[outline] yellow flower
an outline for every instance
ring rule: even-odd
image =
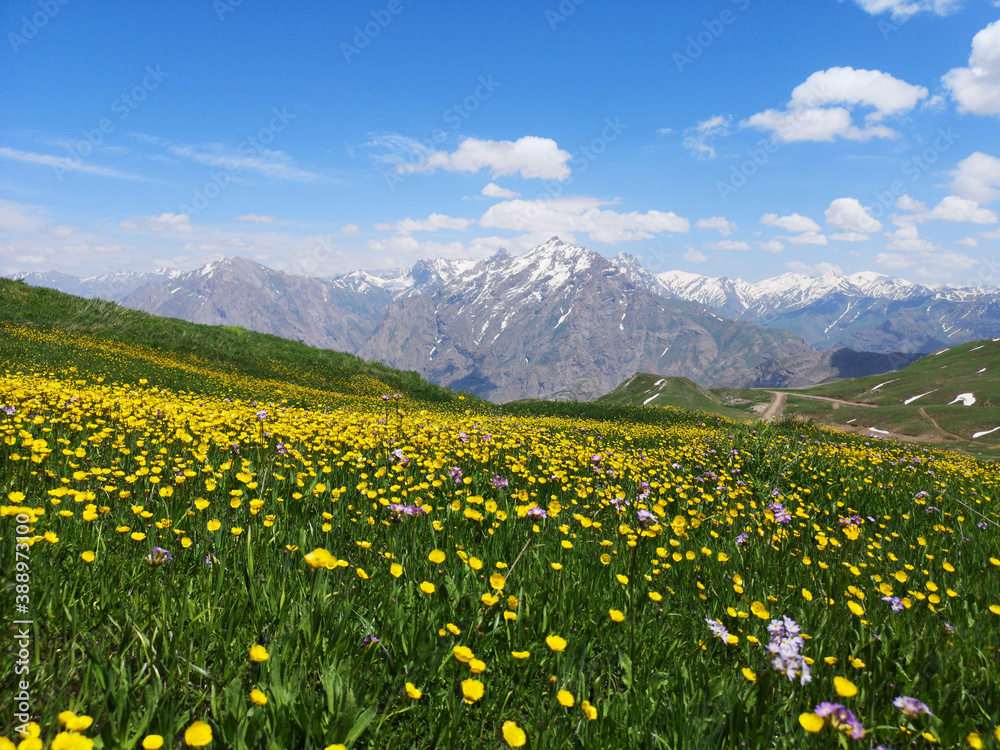
[[[550,564],[552,569],[558,572],[559,571],[563,568],[562,564],[554,562]]]
[[[742,673],[746,680],[751,681],[751,682],[756,681],[757,677],[756,673],[751,669],[746,667],[742,669]]]
[[[662,595],[655,591],[650,591],[648,595],[650,599],[654,602],[658,602],[662,600]]]
[[[134,532],[130,535],[133,540],[138,541],[142,541],[146,538],[146,534],[142,532]]]
[[[630,582],[627,576],[620,574],[616,574],[616,578],[619,584],[626,585]]]
[[[824,658],[824,662],[828,665],[833,666],[839,661],[838,657],[828,656]]]
[[[801,594],[806,601],[812,601],[813,597],[812,593],[806,588],[802,588]]]
[[[238,536],[242,534],[244,530],[242,527],[234,526],[235,527],[231,527],[231,534],[235,536]]]
[[[979,734],[975,732],[970,732],[966,739],[969,746],[975,750],[980,750],[983,746],[983,742]]]
[[[420,585],[420,589],[423,593],[428,595],[433,594],[436,590],[436,586],[432,583],[427,581],[423,581]]]
[[[262,706],[267,704],[268,700],[267,696],[261,690],[257,689],[253,689],[250,694],[251,702],[258,706]]]
[[[195,722],[185,730],[184,736],[185,742],[188,746],[195,747],[203,747],[211,743],[213,736],[211,727],[206,723],[199,720]]]
[[[853,600],[848,600],[848,607],[852,613],[858,616],[864,615],[864,610],[862,606],[857,602]]]
[[[143,739],[142,746],[143,750],[159,750],[163,747],[164,741],[163,737],[161,735],[151,734],[153,735],[148,735]]]
[[[479,570],[484,566],[481,560],[475,557],[470,557],[468,561],[469,566],[474,570]]]
[[[332,744],[323,749],[325,750],[346,750],[346,746],[344,744],[336,743],[337,744]]]
[[[471,678],[466,678],[461,684],[463,696],[466,703],[471,705],[482,697],[484,693],[484,684],[478,680]]]
[[[763,620],[767,620],[770,619],[770,613],[760,601],[754,601],[751,605],[751,611],[754,615]]]
[[[456,660],[462,663],[470,663],[475,657],[473,652],[469,647],[462,645],[453,647],[453,653]]]
[[[553,652],[561,652],[567,647],[567,641],[558,635],[551,635],[546,638],[546,643]]]
[[[81,557],[84,562],[89,563],[93,562],[95,559],[95,552],[87,550],[81,553]]]
[[[838,696],[847,698],[855,696],[858,691],[856,685],[844,677],[836,676],[834,680],[835,689]]]
[[[269,654],[263,646],[254,644],[250,649],[249,653],[251,661],[256,662],[263,662],[269,660]]]
[[[581,708],[587,719],[592,721],[597,719],[597,712],[596,708],[589,701],[585,700],[581,702]]]
[[[429,553],[428,558],[431,562],[435,564],[439,564],[443,562],[446,558],[446,554],[442,551],[437,549],[434,549]]]
[[[487,606],[493,606],[499,602],[499,597],[488,592],[481,595],[481,602]]]
[[[480,674],[485,671],[486,667],[486,663],[478,659],[472,659],[469,663],[470,670],[472,674]]]
[[[522,660],[530,657],[530,651],[511,651],[512,655],[515,659]]]
[[[402,575],[403,571],[403,567],[397,563],[393,563],[390,567],[390,572],[393,577],[398,578]]]
[[[523,747],[526,742],[526,733],[513,721],[505,721],[502,727],[503,736],[509,747],[516,748]]]
[[[68,731],[57,734],[50,745],[50,750],[92,750],[93,746],[93,740],[74,732]],[[25,743],[21,743],[20,748],[25,746],[25,744],[33,745],[37,742],[37,747],[41,748],[40,740],[33,738]]]
[[[356,570],[357,576],[363,580],[369,580],[370,577],[363,568],[358,567]]]
[[[1000,615],[1000,605],[996,604],[994,604],[989,607],[989,610],[993,613],[997,615]]]
[[[615,609],[610,609],[609,614],[612,620],[616,623],[621,623],[625,618],[624,613],[619,610]]]
[[[508,608],[512,610],[516,610],[519,604],[519,601],[517,597],[513,595],[509,595],[506,601]]]
[[[824,720],[816,714],[811,712],[801,713],[799,717],[799,723],[805,730],[811,733],[818,733],[824,727]]]
[[[418,690],[411,682],[405,682],[405,689],[406,695],[410,698],[414,700],[418,700],[422,698],[422,691]]]
[[[504,588],[506,579],[501,573],[495,573],[491,575],[489,581],[492,588],[496,590],[503,590]]]
[[[503,615],[505,621],[517,621],[517,613],[510,611],[505,611]]]
[[[207,521],[207,527],[208,531],[213,532],[218,530],[221,526],[221,521],[214,519]]]

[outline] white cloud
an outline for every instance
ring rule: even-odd
[[[17,203],[0,199],[0,234],[30,234],[44,231],[49,227],[43,216],[44,211],[41,207]]]
[[[957,10],[961,4],[961,0],[856,0],[857,5],[870,14],[875,15],[890,11],[895,19],[905,21],[913,15],[922,12],[932,12],[942,16]]]
[[[193,232],[194,229],[187,214],[176,214],[167,212],[162,214],[153,216],[132,218],[122,221],[119,226],[124,229],[145,232]]]
[[[262,215],[251,213],[235,217],[237,221],[256,223],[270,224],[275,222],[275,217],[267,215]]]
[[[759,247],[766,252],[778,254],[784,251],[785,247],[779,240],[774,239],[764,242],[758,242]]]
[[[357,234],[360,230],[357,224],[349,223],[342,226],[339,230],[344,234],[350,235]]]
[[[207,166],[224,169],[229,173],[229,177],[237,182],[241,171],[245,170],[258,173],[272,179],[294,182],[306,182],[319,179],[319,174],[296,167],[291,156],[285,152],[261,147],[253,147],[243,144],[235,150],[218,143],[196,144],[175,144],[154,136],[134,134],[139,140],[162,147],[171,155]]]
[[[942,77],[942,81],[957,104],[960,112],[984,115],[1000,115],[1000,21],[995,21],[977,33],[973,38],[968,67],[952,69]]]
[[[568,196],[547,200],[530,201],[519,199],[501,202],[489,208],[478,221],[484,227],[529,232],[543,232],[549,235],[576,232],[587,233],[592,241],[614,244],[625,241],[648,239],[660,233],[683,233],[689,231],[691,222],[671,212],[656,211],[621,213],[610,210],[602,210],[602,206],[610,205],[609,201],[583,196]]]
[[[825,246],[829,243],[827,237],[823,234],[812,231],[809,231],[790,236],[782,237],[782,239],[792,244],[801,245],[816,245]]]
[[[915,252],[931,252],[935,250],[935,246],[930,242],[919,237],[919,230],[914,224],[900,227],[892,233],[885,233],[891,239],[886,245],[886,249],[892,251]]]
[[[777,140],[785,142],[808,141],[832,141],[839,138],[862,141],[874,138],[892,138],[897,133],[880,122],[886,117],[911,111],[929,93],[925,87],[912,85],[878,70],[854,69],[850,67],[835,67],[814,73],[804,82],[795,88],[785,110],[770,109],[752,116],[741,123],[741,127],[753,127],[771,132]],[[852,110],[857,107],[870,108],[862,128],[853,123]]]
[[[751,250],[750,246],[747,242],[730,240],[722,240],[718,241],[705,243],[703,247],[711,251],[730,251]]]
[[[789,261],[784,264],[787,269],[792,272],[813,276],[821,275],[830,273],[842,275],[842,270],[840,266],[826,262],[821,262],[814,264],[809,264],[799,261]]]
[[[717,156],[711,141],[715,138],[728,136],[731,132],[731,116],[717,115],[699,123],[695,126],[685,130],[682,146],[698,159],[713,159]]]
[[[520,193],[499,186],[492,182],[491,182],[482,189],[482,195],[487,197],[507,199],[520,197]]]
[[[721,235],[725,237],[730,235],[735,229],[736,225],[723,217],[713,217],[705,219],[699,219],[694,226],[698,229],[717,229]]]
[[[417,232],[434,232],[445,229],[464,231],[474,220],[451,217],[445,215],[434,213],[426,219],[416,220],[408,218],[392,223],[382,223],[374,225],[377,231],[388,231],[407,235]]]
[[[983,224],[998,223],[998,217],[994,212],[980,206],[976,201],[956,195],[947,196],[936,206],[930,210],[922,203],[905,194],[897,200],[896,206],[910,213],[899,215],[893,214],[891,218],[896,225],[902,227],[910,226],[928,221],[965,222]]]
[[[796,213],[786,216],[779,217],[776,213],[765,214],[760,220],[760,223],[769,226],[773,226],[781,228],[789,232],[818,232],[822,229],[816,222],[809,218]]]
[[[978,239],[972,237],[968,237],[958,240],[957,239],[957,244],[964,245],[968,247],[978,247],[979,243]]]
[[[944,198],[930,213],[929,218],[942,221],[955,222],[967,222],[981,224],[992,224],[998,222],[998,217],[994,212],[982,207],[975,201],[954,195]]]
[[[958,163],[956,169],[951,173],[952,177],[951,188],[957,194],[977,201],[982,204],[987,204],[1000,199],[1000,159],[982,152],[975,152],[968,157]]]
[[[686,261],[693,263],[699,263],[707,261],[709,258],[693,246],[688,245],[684,254],[682,257]]]
[[[525,136],[515,141],[497,141],[468,138],[461,142],[456,151],[450,153],[438,151],[425,155],[418,163],[401,163],[396,168],[398,173],[429,172],[439,169],[450,171],[475,173],[488,168],[494,177],[518,174],[524,178],[564,180],[570,176],[571,171],[567,163],[573,155],[557,147],[555,140],[531,136]]]
[[[51,167],[60,179],[68,172],[79,172],[119,179],[142,181],[147,181],[146,178],[126,173],[107,167],[91,164],[80,158],[60,157],[5,148],[0,148],[0,158]]]
[[[663,136],[667,136],[673,134],[673,129],[668,127],[669,128],[663,128],[656,130],[657,134]]]
[[[870,239],[870,235],[858,232],[845,232],[843,233],[835,233],[830,235],[830,239],[836,242],[858,242]]]
[[[866,208],[855,198],[846,197],[834,199],[825,213],[827,223],[852,234],[866,234],[881,230],[882,226],[881,222],[872,217]]]
[[[1000,230],[991,230],[991,231],[980,232],[980,237],[990,240],[1000,240]]]

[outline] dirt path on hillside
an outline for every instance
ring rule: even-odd
[[[845,406],[851,406],[869,408],[878,408],[876,404],[849,401],[832,397],[809,395],[791,392],[775,391],[767,391],[772,394],[772,399],[769,405],[761,415],[761,420],[776,419],[782,415],[788,396],[835,403]]]
[[[923,417],[930,421],[933,426],[942,434],[951,438],[963,441],[967,439],[954,433],[952,433],[942,428],[939,424],[930,414],[926,412],[925,407],[921,407],[917,410]]]
[[[772,395],[772,400],[761,415],[760,419],[766,421],[770,419],[775,420],[781,416],[786,400],[787,394],[773,391],[769,391]]]

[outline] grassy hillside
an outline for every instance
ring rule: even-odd
[[[688,411],[712,412],[734,419],[747,419],[750,415],[746,408],[751,404],[732,405],[726,404],[726,391],[714,392],[700,386],[687,378],[670,376],[661,376],[644,373],[637,373],[608,394],[598,399],[596,403],[647,406],[671,407]],[[764,402],[768,401],[768,396],[757,394],[755,401]]]
[[[131,347],[136,379],[144,366],[140,350],[180,356],[175,358],[175,366],[158,370],[159,385],[172,388],[197,387],[200,381],[194,372],[178,363],[199,363],[226,370],[233,375],[229,387],[239,393],[243,377],[274,380],[303,387],[349,393],[362,391],[367,395],[399,392],[430,402],[455,402],[459,394],[423,380],[417,373],[400,371],[341,352],[318,349],[292,341],[231,326],[207,326],[152,315],[100,300],[90,300],[0,277],[0,322],[57,334],[71,334],[80,346],[93,339],[93,355],[99,355],[105,339],[116,341],[112,348]],[[35,369],[57,368],[72,361],[76,354],[59,348],[35,347],[29,344],[18,360]],[[109,367],[115,369],[131,360],[111,351],[104,352]],[[466,394],[468,399],[479,401],[476,397]]]
[[[1000,721],[1000,668],[995,645],[1000,613],[1000,467],[957,454],[793,425],[734,422],[714,414],[613,403],[528,402],[500,407],[451,395],[383,401],[387,386],[360,362],[239,332],[160,322],[107,307],[52,297],[76,316],[71,322],[20,302],[21,323],[0,319],[0,568],[0,609],[32,624],[14,628],[0,654],[0,674],[26,663],[34,735],[22,747],[132,750],[143,747],[230,749],[632,748],[718,750],[845,747],[844,727],[818,715],[824,702],[843,703],[866,733],[861,747],[962,746],[974,731],[989,749]],[[0,725],[0,748],[16,746],[18,724],[10,711]],[[674,382],[669,392],[714,402],[716,395]],[[903,695],[923,703],[933,715],[896,708]],[[766,648],[785,633],[779,660]]]

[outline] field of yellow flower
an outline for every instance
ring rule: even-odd
[[[1000,467],[963,456],[825,431],[769,427],[665,409],[609,411],[581,404],[500,408],[470,401],[434,403],[395,393],[370,375],[307,386],[245,375],[205,358],[9,323],[0,325],[0,546],[5,626],[0,668],[5,699],[0,748],[504,748],[653,748],[1000,747]]]

